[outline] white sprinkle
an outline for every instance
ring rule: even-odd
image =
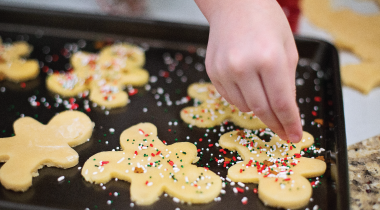
[[[235,186],[233,189],[233,191],[235,194],[239,192],[238,191]]]
[[[64,176],[60,176],[58,179],[58,182],[62,181],[66,178]]]
[[[241,182],[238,182],[237,184],[242,187],[245,187],[245,184]]]
[[[130,203],[130,207],[134,207],[134,203]]]
[[[173,197],[173,201],[177,203],[181,202],[180,201],[180,199],[175,197]]]
[[[113,202],[110,200],[108,200],[107,203],[109,205]]]
[[[125,158],[126,157],[122,157],[117,163],[121,163]]]

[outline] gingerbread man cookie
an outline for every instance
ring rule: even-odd
[[[229,104],[216,90],[214,86],[210,83],[195,83],[190,85],[188,89],[188,95],[202,102],[203,103],[196,107],[187,107],[180,111],[180,115],[183,121],[189,124],[204,128],[209,127],[213,127],[220,124],[225,120],[230,120],[237,125],[244,128],[251,129],[257,129],[266,128],[267,126],[252,112],[247,113],[239,111],[235,106]]]
[[[11,44],[3,44],[0,37],[0,80],[7,79],[16,82],[20,82],[30,80],[38,76],[39,70],[38,62],[35,60],[27,60],[21,58],[27,56],[28,56],[32,50],[32,47],[25,42],[22,41]]]
[[[106,183],[113,178],[117,178],[126,181],[131,182],[130,192],[132,201],[139,205],[149,205],[155,202],[164,191],[179,200],[190,203],[208,203],[218,196],[222,187],[220,177],[211,171],[202,167],[198,167],[191,164],[198,159],[195,145],[187,142],[175,143],[171,145],[167,146],[157,137],[157,127],[150,123],[141,123],[127,129],[121,134],[120,143],[123,151],[119,151],[101,152],[89,158],[84,165],[82,169],[82,174],[86,181],[98,183]]]
[[[52,118],[46,126],[29,117],[19,118],[14,124],[14,128],[15,136],[6,138],[0,138],[0,162],[6,162],[0,169],[0,183],[7,189],[18,191],[26,191],[32,184],[32,176],[38,176],[38,170],[44,166],[52,167],[67,168],[75,166],[78,162],[78,155],[76,151],[71,148],[85,142],[91,136],[94,125],[86,115],[78,111],[65,111]]]
[[[380,38],[380,13],[367,15],[358,13],[346,8],[341,8],[338,10],[333,9],[329,0],[303,0],[301,5],[303,14],[313,23],[317,26],[327,30],[334,38],[334,42],[340,49],[350,51],[362,59],[361,63],[342,66],[341,72],[341,76],[343,84],[354,88],[365,94],[369,93],[374,88],[380,85]]]
[[[244,161],[236,164],[228,169],[228,177],[233,181],[238,182],[259,183],[258,192],[259,198],[267,205],[274,207],[288,209],[301,208],[307,204],[312,194],[312,188],[310,183],[306,178],[316,177],[324,174],[326,167],[326,162],[316,159],[302,157],[302,149],[313,145],[314,141],[313,137],[308,133],[304,131],[302,140],[298,143],[293,143],[281,140],[277,135],[273,137],[270,142],[266,142],[255,135],[249,130],[233,131],[222,135],[219,141],[220,146],[229,150],[238,152]]]
[[[71,58],[71,63],[73,67],[73,72],[62,74],[54,74],[48,77],[47,82],[48,89],[65,97],[72,97],[86,90],[90,90],[90,100],[102,106],[109,108],[121,107],[126,105],[128,101],[128,95],[122,90],[126,85],[141,86],[147,83],[149,78],[148,72],[141,68],[145,61],[144,50],[132,45],[123,43],[124,44],[116,44],[105,48],[98,54],[83,52],[76,52]]]

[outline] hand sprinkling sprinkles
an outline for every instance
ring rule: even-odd
[[[260,129],[268,127],[252,112],[247,112],[247,113],[239,111],[235,106],[231,105],[218,93],[213,85],[209,83],[195,83],[189,86],[188,91],[189,96],[198,100],[202,102],[199,106],[193,107],[187,107],[183,109],[180,113],[182,120],[189,124],[194,125],[198,127],[204,128],[209,127],[213,127],[222,123],[226,119],[230,120],[237,125],[249,129]]]
[[[76,52],[71,58],[71,63],[73,67],[73,71],[68,73],[61,74],[57,73],[50,75],[47,79],[47,85],[48,89],[65,97],[72,97],[90,89],[90,100],[102,106],[109,108],[124,107],[128,102],[128,94],[123,91],[124,86],[130,86],[127,91],[131,95],[137,94],[137,90],[131,86],[141,86],[147,83],[149,78],[148,72],[142,68],[145,62],[145,57],[144,52],[141,48],[125,43],[119,43],[104,48],[99,54],[95,54],[84,52]]]
[[[326,169],[326,163],[320,159],[307,158],[302,156],[304,148],[313,148],[314,138],[308,133],[304,131],[302,140],[298,143],[294,143],[282,140],[276,135],[272,138],[270,142],[266,142],[255,135],[249,130],[242,130],[229,132],[221,136],[219,143],[221,147],[233,151],[237,151],[241,156],[244,161],[237,163],[228,169],[228,178],[234,182],[258,183],[259,186],[257,191],[260,199],[267,205],[279,208],[291,209],[300,208],[308,204],[312,194],[312,187],[310,183],[306,178],[310,178],[323,175]],[[319,150],[324,150],[320,147]]]
[[[172,201],[179,202],[181,201],[189,203],[207,203],[213,201],[220,193],[222,186],[220,177],[211,171],[207,169],[190,164],[198,160],[197,155],[197,150],[194,144],[186,142],[177,143],[167,146],[157,137],[157,129],[152,123],[141,123],[127,129],[121,134],[120,143],[123,151],[100,152],[89,158],[84,165],[82,170],[82,174],[86,181],[97,183],[106,183],[113,178],[126,181],[131,182],[130,192],[132,201],[139,205],[149,205],[158,200],[160,195],[164,192],[174,197]]]
[[[71,148],[85,142],[91,136],[94,125],[86,115],[78,111],[66,111],[54,116],[46,126],[29,117],[21,118],[14,122],[14,126],[15,136],[6,138],[0,138],[0,162],[6,162],[0,169],[0,180],[2,185],[7,189],[18,191],[26,191],[32,184],[32,176],[38,176],[38,170],[44,166],[64,168],[69,168],[75,166],[78,162],[78,153]],[[64,178],[63,176],[57,180],[61,182]]]
[[[28,81],[26,80],[34,79],[39,73],[39,68],[37,60],[27,60],[21,58],[29,55],[33,48],[25,42],[22,41],[11,44],[3,44],[0,37],[0,81],[6,79],[17,82]]]

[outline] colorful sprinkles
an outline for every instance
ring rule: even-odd
[[[197,146],[199,159],[197,163],[198,167],[205,167],[212,170],[216,170],[222,181],[223,187],[220,191],[220,196],[215,198],[214,202],[220,202],[225,194],[232,195],[236,189],[238,195],[244,195],[237,200],[244,205],[250,206],[249,200],[254,199],[251,194],[257,196],[257,185],[240,183],[231,181],[223,171],[242,161],[241,156],[235,152],[223,149],[216,142],[216,137],[238,128],[225,121],[214,127],[203,129],[201,136],[197,136],[200,130],[190,125],[185,127],[191,132],[196,131],[196,135],[181,136],[173,132],[179,130],[183,124],[182,120],[165,119],[169,128],[167,132],[169,136],[174,136],[178,142],[191,142]],[[194,81],[188,73],[194,69],[200,72],[204,71],[203,60],[197,60],[197,56],[204,56],[204,50],[194,50],[196,56],[186,53],[164,53],[162,59],[166,66],[155,75],[150,75],[149,84],[144,87],[146,94],[151,94],[155,101],[155,108],[167,109],[165,114],[182,107],[187,104],[193,102],[198,106],[198,101],[194,100],[183,91],[172,89],[166,85],[179,81],[179,85],[187,86],[190,81]],[[52,110],[57,112],[63,109],[79,110],[90,115],[94,113],[95,108],[102,110],[105,116],[114,113],[88,100],[89,92],[87,91],[70,98],[63,98],[58,95],[50,97],[43,93],[33,92],[27,100],[33,110]],[[48,74],[56,74],[58,68],[54,67],[54,63],[69,58],[74,53],[88,45],[86,41],[80,40],[76,43],[69,43],[59,52],[55,52],[53,47],[44,46],[43,52],[47,57],[40,60],[40,66],[43,73]],[[302,96],[297,100],[300,105],[312,105],[312,110],[301,114],[303,125],[314,130],[326,126],[331,126],[331,122],[323,122],[320,107],[325,99],[318,96]],[[289,168],[295,167],[298,158],[305,156],[313,158],[324,157],[324,149],[319,140],[323,136],[319,136],[313,146],[306,148],[288,159],[281,160],[275,164]],[[115,128],[108,128],[102,134],[108,134],[99,139],[104,146],[107,141],[109,146],[104,150],[124,151],[120,148],[116,149],[109,149],[110,147],[117,148],[110,138],[121,127],[113,126]],[[252,131],[255,135],[269,139],[276,135],[268,129],[260,129]],[[23,111],[16,107],[11,112],[19,112],[18,116],[33,116],[38,119],[42,117],[38,111],[28,112]],[[265,146],[261,148],[254,147],[255,143],[247,145],[260,154],[270,155],[273,148]],[[274,176],[283,176],[270,171],[271,167],[259,162],[259,169],[269,177]],[[297,86],[302,87],[307,85],[310,77],[301,73],[297,78]],[[114,199],[121,194],[109,192],[113,198],[108,198],[102,203],[113,207],[118,201]],[[311,187],[318,188],[323,182],[323,176],[309,179]],[[62,81],[62,86],[73,87],[73,84],[80,81],[75,76]],[[14,91],[0,82],[0,96],[5,96]],[[136,156],[144,155],[143,151],[155,146],[155,143],[142,145],[140,150],[136,151]],[[128,87],[127,92],[131,95],[143,94],[143,90]],[[154,110],[151,105],[140,109],[141,114],[150,113]],[[288,143],[279,148],[277,144],[275,149],[293,150],[294,146]],[[0,131],[1,136],[11,136],[11,128]],[[158,167],[160,162],[150,162],[143,167]],[[97,167],[105,167],[111,163],[97,161]],[[315,70],[318,80],[323,80],[321,70]],[[98,209],[102,205],[100,200],[97,205],[89,205],[90,209]],[[64,176],[59,176],[56,180],[62,184],[66,184]],[[31,84],[27,82],[18,84],[22,88],[26,88]],[[308,209],[321,209],[318,205],[310,204]],[[147,154],[144,158],[154,157],[158,152]],[[179,170],[182,166],[171,159],[173,166],[176,165]],[[316,93],[320,82],[314,80]],[[247,165],[257,167],[257,162],[253,161]],[[116,163],[121,164],[128,160],[119,159]],[[69,72],[73,69],[68,65],[64,69]],[[163,141],[164,144],[172,144],[171,140]],[[101,188],[106,191],[107,185],[101,184]],[[300,63],[305,66],[306,61],[301,58]],[[154,183],[146,180],[151,187]],[[131,202],[129,206],[134,207],[135,203]],[[111,91],[111,86],[104,91]],[[204,110],[205,113],[210,113],[210,110]],[[176,176],[172,176],[172,180],[176,180]],[[139,166],[134,169],[139,171]],[[245,173],[244,168],[240,173]],[[173,202],[179,201],[173,198]],[[200,82],[205,81],[200,78]],[[181,200],[177,203],[181,205]],[[300,109],[304,111],[309,109]],[[200,120],[201,116],[196,118]]]

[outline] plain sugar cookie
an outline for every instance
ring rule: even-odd
[[[114,178],[131,182],[130,192],[131,200],[139,205],[149,205],[157,201],[160,195],[164,192],[181,201],[194,204],[212,202],[219,194],[222,186],[220,177],[211,171],[202,167],[198,167],[191,164],[198,160],[197,155],[197,149],[194,144],[187,142],[174,143],[174,144],[167,146],[157,137],[157,127],[150,123],[141,123],[127,129],[121,134],[120,141],[122,151],[117,151],[101,152],[94,155],[87,160],[82,169],[82,174],[85,180],[92,183],[106,183]]]
[[[0,183],[7,189],[18,191],[26,191],[32,184],[32,176],[38,176],[38,170],[44,166],[52,167],[67,168],[75,166],[78,162],[78,155],[76,151],[71,148],[85,142],[90,138],[94,125],[88,116],[78,111],[64,111],[51,119],[47,125],[42,124],[32,118],[28,117],[21,118],[14,122],[14,126],[15,136],[6,138],[0,138],[0,162],[6,162],[0,169]]]

